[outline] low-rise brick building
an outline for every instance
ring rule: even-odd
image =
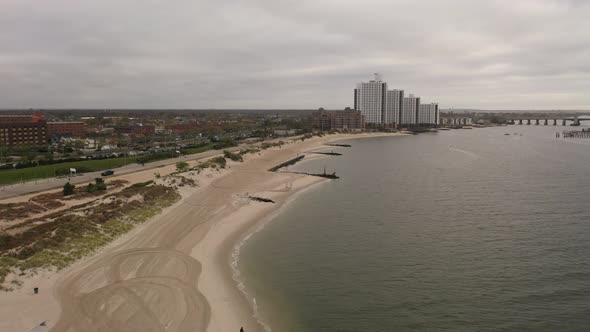
[[[47,144],[47,138],[46,123],[42,118],[41,114],[37,112],[31,115],[0,115],[0,146],[13,146],[36,145],[43,145]]]
[[[65,136],[70,137],[85,137],[86,133],[86,124],[83,122],[47,122],[47,132],[49,136],[57,136],[61,137]]]
[[[328,111],[321,109],[311,115],[312,128],[323,130],[340,130],[361,131],[365,129],[365,117],[358,111],[352,110],[332,111]]]

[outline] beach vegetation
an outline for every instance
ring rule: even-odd
[[[300,139],[302,141],[306,141],[304,140],[309,139],[313,137],[313,134],[309,133],[307,133],[303,135]]]
[[[282,141],[277,141],[279,142],[264,142],[260,144],[260,148],[261,150],[265,150],[269,148],[276,147],[281,147],[286,143]]]
[[[0,285],[4,285],[8,274],[23,275],[34,271],[39,268],[60,269],[83,257],[90,255],[98,249],[130,230],[137,224],[145,221],[159,213],[164,208],[179,200],[180,196],[174,188],[154,184],[152,180],[134,185],[91,202],[75,206],[66,210],[60,211],[21,223],[10,227],[11,233],[0,232]],[[9,288],[6,285],[1,287],[5,290]],[[17,233],[16,229],[24,229]]]
[[[177,172],[183,172],[188,170],[189,166],[190,165],[186,162],[182,161],[176,163],[176,168]]]
[[[86,192],[89,193],[94,193],[99,191],[103,191],[107,190],[107,188],[106,184],[102,178],[96,178],[95,181],[95,183],[89,183],[86,188]]]
[[[221,168],[225,168],[227,162],[224,156],[218,156],[213,158],[210,161],[211,163],[220,167]]]
[[[154,183],[154,181],[152,180],[151,180],[144,182],[140,182],[133,184],[132,185],[128,187],[128,189],[143,188],[148,186]]]
[[[248,148],[240,150],[239,154],[243,156],[244,155],[248,154],[252,154],[260,152],[260,149],[256,148],[255,148],[249,147],[251,148]]]
[[[172,184],[174,184],[178,187],[190,186],[191,187],[196,187],[197,185],[196,181],[194,179],[185,177],[186,176],[178,175],[172,175]]]
[[[233,161],[239,162],[243,162],[243,158],[241,154],[237,153],[233,153],[227,150],[224,150],[223,153],[224,153],[224,157]]]
[[[40,194],[31,198],[27,201],[12,203],[0,203],[0,221],[12,221],[25,219],[32,215],[45,212],[62,207],[65,205],[64,201],[73,201],[80,199],[103,195],[107,193],[107,190],[103,191],[102,190],[89,193],[83,188],[74,188],[74,194],[68,196],[64,196],[62,191]],[[122,187],[128,182],[124,180],[113,180],[108,183],[108,189],[114,189]]]
[[[67,182],[63,187],[63,196],[67,196],[72,195],[74,194],[75,186],[69,182]]]

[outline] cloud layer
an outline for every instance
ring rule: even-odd
[[[38,107],[57,108],[80,107],[115,108],[343,108],[352,104],[352,90],[356,82],[369,79],[378,71],[390,85],[422,96],[425,101],[438,101],[442,107],[497,109],[590,109],[590,4],[584,0],[447,0],[443,1],[393,0],[346,1],[342,0],[174,0],[112,0],[90,1],[68,0],[0,0],[0,107]]]

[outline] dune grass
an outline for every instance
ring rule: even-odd
[[[145,183],[128,187],[120,192],[105,196],[105,200],[99,205],[85,204],[45,217],[42,222],[21,233],[13,235],[0,232],[0,290],[10,290],[16,283],[6,284],[6,278],[9,273],[25,274],[40,268],[52,268],[61,269],[81,258],[89,255],[128,231],[137,225],[160,213],[162,209],[178,201],[180,197],[176,189],[160,185],[156,185],[150,181]],[[141,200],[130,198],[141,196]]]

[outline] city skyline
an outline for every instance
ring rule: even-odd
[[[422,103],[424,100],[412,93],[405,95],[405,90],[397,89],[389,89],[388,83],[381,80],[379,73],[374,73],[375,78],[367,82],[361,82],[356,84],[353,97],[354,101],[354,109],[361,112],[364,116],[367,124],[396,128],[400,125],[421,126],[438,125],[440,116],[438,102],[430,102]]]
[[[585,94],[590,88],[588,36],[590,5],[583,1],[488,1],[484,2],[462,1],[372,1],[368,3],[313,1],[283,2],[259,0],[247,3],[223,2],[182,2],[104,1],[93,3],[57,0],[50,4],[10,0],[0,5],[3,14],[1,39],[4,47],[0,52],[0,108],[123,108],[314,109],[321,105],[333,110],[350,106],[349,82],[358,82],[371,73],[378,72],[395,87],[403,84],[408,91],[419,91],[448,108],[468,108],[494,110],[589,110],[590,104]],[[405,13],[416,13],[421,19],[411,18]]]

